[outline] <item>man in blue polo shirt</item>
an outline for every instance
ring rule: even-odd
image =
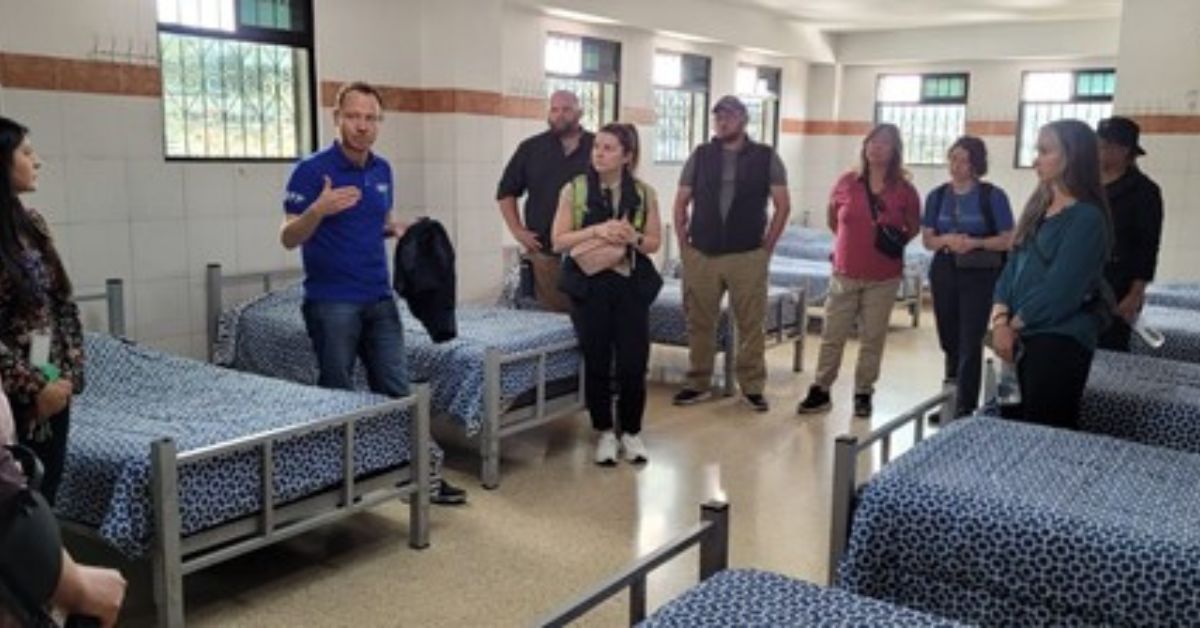
[[[410,394],[402,325],[390,283],[384,239],[402,234],[403,226],[390,220],[393,202],[392,173],[388,162],[371,151],[382,117],[382,97],[372,86],[358,82],[345,85],[337,92],[334,119],[339,138],[333,145],[298,162],[288,182],[284,207],[286,214],[280,241],[289,250],[301,246],[305,272],[303,316],[318,359],[320,387],[353,389],[352,375],[358,357],[364,361],[371,391],[396,398]],[[437,504],[465,503],[465,492],[442,481],[432,500]]]

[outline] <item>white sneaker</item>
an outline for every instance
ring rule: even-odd
[[[621,444],[624,451],[624,456],[627,461],[633,463],[644,463],[648,460],[646,448],[639,435],[622,434],[621,439]]]
[[[611,431],[607,431],[602,433],[597,444],[595,456],[595,463],[599,465],[608,466],[612,466],[616,465],[618,456],[618,441],[616,435]]]

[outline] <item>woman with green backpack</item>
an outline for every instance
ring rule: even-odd
[[[572,317],[585,359],[585,394],[594,429],[600,434],[594,462],[608,467],[616,464],[620,449],[628,462],[644,463],[648,456],[640,435],[646,399],[646,372],[649,355],[649,309],[663,283],[649,256],[660,248],[661,224],[655,190],[634,176],[639,152],[637,131],[632,125],[614,124],[604,126],[596,135],[588,171],[564,185],[552,229],[553,251],[564,255],[560,289],[572,298]],[[614,424],[612,375],[615,357],[617,419]]]

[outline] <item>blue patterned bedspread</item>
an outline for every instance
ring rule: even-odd
[[[780,237],[775,250],[775,255],[799,259],[805,259],[830,262],[834,246],[834,238],[832,233],[825,229],[818,229],[803,227],[789,226]]]
[[[571,347],[550,355],[547,361],[547,381],[576,377],[582,360],[575,346],[576,335],[567,315],[493,307],[460,307],[457,312],[458,338],[445,343],[435,344],[418,320],[401,306],[410,379],[430,382],[432,411],[452,417],[472,436],[481,428],[485,410],[485,368],[489,349],[506,356],[567,343]],[[235,369],[306,384],[315,384],[318,378],[316,358],[301,315],[302,288],[297,285],[264,295],[222,313],[216,362]],[[501,370],[501,409],[537,386],[537,359],[533,358],[505,365]],[[361,389],[368,388],[362,363],[356,368],[356,385]]]
[[[674,279],[666,279],[657,300],[650,307],[650,337],[652,342],[677,346],[688,346],[686,317],[684,313],[682,287],[681,281]],[[768,304],[766,328],[769,333],[779,329],[780,311],[782,305],[782,319],[785,326],[793,326],[796,322],[796,297],[790,290],[773,286],[768,288]],[[723,306],[718,323],[717,346],[722,350],[728,348],[730,335],[728,307]]]
[[[1146,304],[1153,305],[1180,308],[1189,308],[1196,311],[1200,311],[1200,283],[1183,283],[1151,284],[1147,290],[1146,297]]]
[[[1166,340],[1162,347],[1154,349],[1145,344],[1137,334],[1133,335],[1131,349],[1133,353],[1187,362],[1200,363],[1200,311],[1160,306],[1146,306],[1140,315],[1147,326],[1162,333]]]
[[[1196,364],[1100,350],[1094,359],[1082,402],[1081,427],[1085,430],[1152,445],[1200,453],[1200,364]]]
[[[831,261],[834,248],[834,235],[826,229],[817,229],[806,227],[789,226],[781,236],[775,250],[775,256],[826,262]],[[933,253],[927,250],[918,236],[908,244],[905,251],[905,274],[927,276],[933,259]]]
[[[840,584],[847,590],[972,624],[988,626],[1083,625],[1197,625],[1200,614],[1200,456],[1089,434],[1065,431],[989,418],[957,421],[886,467],[862,489],[854,515],[849,548],[839,572]]]
[[[639,626],[648,628],[737,627],[798,626],[874,626],[901,627],[954,626],[958,624],[879,601],[856,596],[841,590],[824,588],[778,574],[755,570],[727,570],[717,574],[665,605]]]
[[[70,447],[59,497],[58,514],[64,518],[96,529],[104,540],[129,557],[145,554],[153,532],[152,505],[149,496],[151,442],[171,437],[181,452],[364,409],[388,400],[369,393],[324,390],[232,371],[140,347],[110,337],[89,334],[86,338],[88,388],[73,402]],[[259,455],[243,453],[182,467],[179,478],[182,533],[189,534],[259,511],[261,503]],[[339,432],[322,431],[289,441],[275,449],[275,492],[280,503],[292,501],[340,482],[344,440]],[[355,467],[361,475],[401,465],[409,460],[409,418],[403,413],[395,412],[361,422],[355,436]],[[434,447],[434,464],[440,463],[441,452]]]
[[[827,297],[832,276],[832,264],[827,261],[793,258],[777,255],[770,259],[769,274],[770,285],[791,289],[801,289],[805,291],[807,305],[822,305]]]

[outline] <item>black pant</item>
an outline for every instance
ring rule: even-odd
[[[1021,396],[1021,404],[1004,412],[1007,417],[1050,426],[1071,429],[1078,429],[1082,395],[1087,382],[1094,353],[1070,337],[1052,334],[1021,338],[1022,355],[1016,364]]]
[[[1098,348],[1106,350],[1125,352],[1130,352],[1130,346],[1132,335],[1132,328],[1120,317],[1115,315],[1110,326],[1099,338]]]
[[[986,332],[993,300],[994,286],[999,274],[999,269],[961,269],[956,267],[953,254],[941,252],[936,255],[931,266],[931,287],[939,341],[945,356],[945,379],[957,381],[957,412],[959,416],[970,414],[978,407],[982,370],[983,340]]]
[[[40,460],[44,469],[44,474],[40,492],[52,506],[55,502],[56,496],[61,480],[66,457],[70,424],[70,406],[58,414],[46,420],[51,427],[51,438],[41,442],[36,442],[30,439],[28,428],[20,429],[18,435],[19,442],[34,452]],[[30,408],[18,416],[29,416],[35,413],[34,409]]]
[[[585,360],[586,378],[585,383],[587,405],[595,430],[606,431],[613,429],[613,403],[612,374],[615,353],[618,416],[622,433],[633,435],[640,433],[646,398],[646,372],[649,355],[648,305],[641,302],[630,279],[609,270],[590,277],[587,298],[574,301],[572,315]]]

